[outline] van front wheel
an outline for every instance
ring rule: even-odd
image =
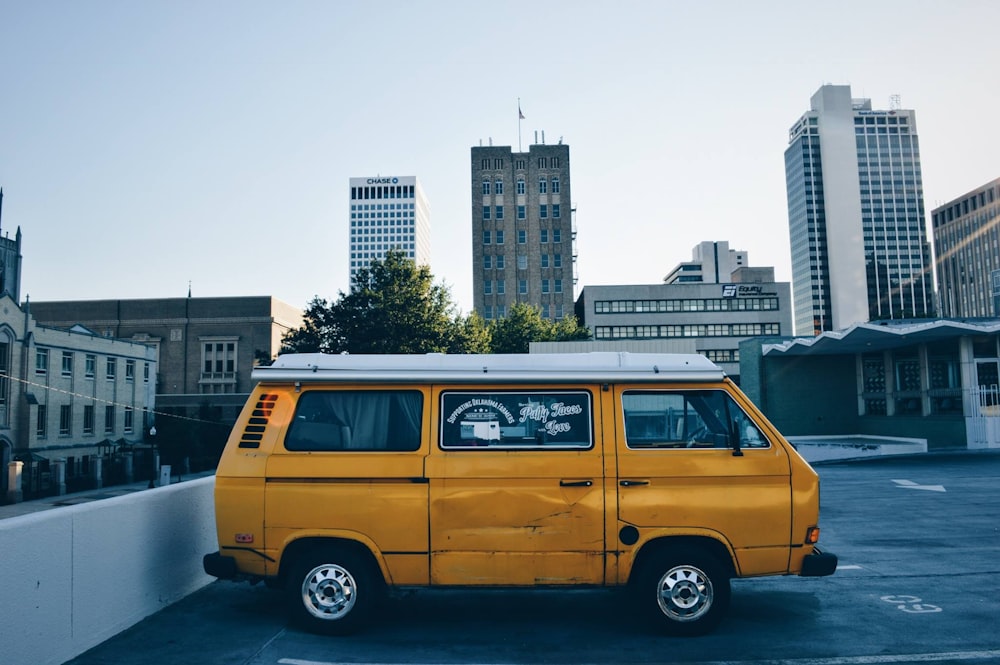
[[[357,632],[369,622],[382,587],[369,562],[355,553],[329,547],[310,550],[294,562],[287,580],[287,592],[292,621],[312,632],[341,635]]]
[[[714,556],[698,548],[680,548],[667,551],[646,563],[637,575],[635,590],[640,610],[652,619],[668,634],[683,636],[703,635],[713,630],[719,624],[728,608],[731,594],[730,580],[723,567]]]

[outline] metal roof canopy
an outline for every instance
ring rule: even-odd
[[[611,352],[528,354],[486,354],[366,355],[292,354],[279,356],[272,365],[253,369],[252,378],[260,382],[382,382],[391,381],[413,383],[435,382],[494,383],[500,381],[517,381],[527,383],[597,381],[659,382],[670,381],[720,381],[726,376],[720,368],[701,354],[674,354]]]
[[[997,334],[1000,330],[1000,319],[984,319],[977,322],[941,319],[917,323],[894,323],[890,324],[868,323],[857,324],[841,331],[827,331],[815,337],[793,339],[779,343],[763,344],[762,355],[802,356],[819,355],[848,355],[884,351],[912,345],[952,340],[963,336]]]

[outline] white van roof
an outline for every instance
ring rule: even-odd
[[[259,382],[377,382],[390,381],[415,383],[434,382],[486,383],[501,381],[535,382],[616,381],[643,382],[684,381],[721,381],[725,375],[719,367],[702,355],[616,352],[591,352],[585,353],[529,354],[483,354],[369,355],[291,354],[279,356],[272,365],[254,368],[252,378]]]

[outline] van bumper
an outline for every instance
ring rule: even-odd
[[[209,575],[222,579],[234,579],[237,575],[237,568],[235,558],[223,555],[219,552],[215,552],[204,555],[203,560],[203,567],[205,572]]]
[[[801,571],[798,575],[806,577],[825,576],[833,574],[837,568],[838,560],[837,555],[826,552],[822,552],[818,549],[814,549],[813,553],[803,558]]]

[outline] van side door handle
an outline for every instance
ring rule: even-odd
[[[640,486],[649,485],[649,481],[641,480],[621,480],[619,484],[623,487]]]
[[[589,487],[593,485],[593,480],[582,480],[574,481],[564,480],[560,480],[560,487]]]

